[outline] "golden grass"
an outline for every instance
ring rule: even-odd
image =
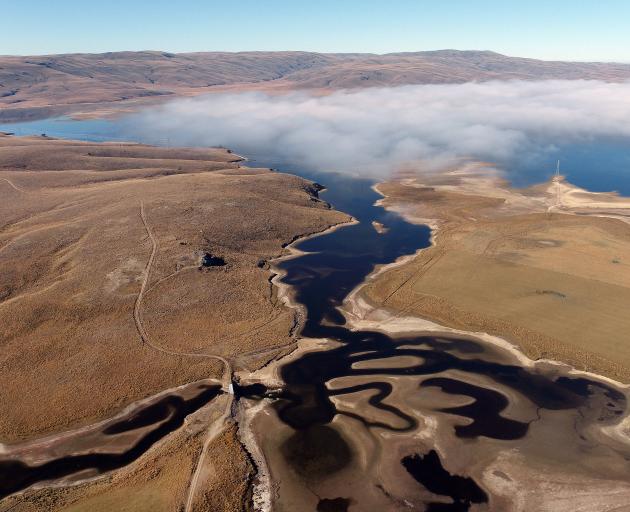
[[[630,225],[616,219],[565,214],[531,213],[510,215],[503,204],[483,197],[440,190],[440,186],[430,190],[392,183],[380,188],[386,194],[385,205],[403,212],[410,217],[427,217],[440,221],[436,246],[424,251],[409,263],[385,273],[364,288],[363,294],[373,305],[392,309],[397,313],[418,315],[455,328],[492,333],[506,338],[520,346],[531,358],[543,357],[565,361],[575,366],[626,381],[630,379],[630,319],[627,313],[630,295]]]
[[[222,374],[219,361],[163,354],[142,343],[132,313],[152,247],[140,215],[140,202],[159,246],[142,306],[143,323],[157,345],[176,352],[205,352],[233,359],[247,352],[293,343],[289,332],[294,313],[277,301],[261,261],[280,255],[284,244],[300,234],[316,232],[347,218],[310,197],[307,181],[285,174],[239,168],[234,156],[224,150],[163,149],[133,144],[100,144],[32,138],[0,137],[0,183],[0,441],[10,442],[84,425],[114,414],[130,402],[186,382]],[[226,266],[199,270],[200,260],[205,251],[225,258]],[[253,368],[273,356],[273,352],[247,362]]]

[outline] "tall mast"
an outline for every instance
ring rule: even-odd
[[[556,173],[554,181],[555,181],[556,195],[556,206],[560,206],[561,202],[560,180],[560,161],[558,158],[557,164]]]

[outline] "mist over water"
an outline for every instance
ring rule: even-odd
[[[274,94],[259,92],[219,93],[176,100],[114,119],[74,121],[66,118],[0,125],[0,131],[13,131],[18,134],[41,134],[86,140],[123,140],[173,146],[225,146],[250,157],[264,154],[265,162],[281,162],[284,168],[298,169],[302,172],[340,171],[375,178],[384,178],[404,168],[427,172],[439,172],[463,159],[483,160],[519,187],[547,180],[555,172],[556,159],[562,159],[562,171],[574,184],[596,191],[616,190],[630,196],[630,83],[613,84],[596,81],[499,81],[481,83],[406,86],[343,91],[317,95],[308,91]]]
[[[145,137],[168,141],[172,145],[224,145],[248,154],[272,154],[276,161],[299,162],[302,169],[343,171],[378,177],[388,174],[413,161],[414,168],[430,171],[445,169],[461,158],[478,159],[492,163],[519,181],[518,176],[528,172],[546,178],[564,149],[591,145],[602,139],[615,139],[617,146],[625,156],[619,162],[630,175],[630,84],[611,84],[594,81],[546,81],[540,82],[506,81],[443,85],[426,85],[342,91],[316,96],[308,92],[273,95],[257,92],[226,94],[211,94],[195,98],[181,99],[127,118],[122,129],[131,135],[142,133]]]
[[[454,441],[489,438],[520,448],[530,433],[530,420],[505,418],[502,413],[515,395],[555,414],[536,418],[536,427],[552,432],[571,424],[565,435],[577,448],[576,457],[600,447],[600,440],[588,438],[589,428],[611,423],[626,412],[626,395],[597,381],[524,368],[509,359],[499,361],[484,344],[449,336],[390,337],[381,332],[349,329],[337,309],[350,290],[365,279],[377,264],[389,263],[430,243],[428,227],[413,225],[373,204],[379,196],[371,189],[372,179],[355,179],[343,174],[321,176],[321,171],[336,170],[378,179],[413,161],[418,168],[438,172],[462,157],[491,161],[518,185],[545,179],[557,156],[566,159],[575,183],[588,188],[630,190],[630,116],[630,84],[615,85],[592,82],[498,83],[422,86],[343,92],[317,97],[302,93],[274,96],[259,93],[219,94],[178,101],[113,120],[73,121],[66,119],[0,126],[4,130],[90,140],[124,140],[166,145],[226,146],[257,160],[253,165],[273,165],[322,182],[330,188],[323,197],[339,209],[353,215],[361,222],[298,244],[306,254],[279,264],[286,272],[283,282],[290,285],[307,311],[302,336],[335,340],[338,347],[302,355],[281,366],[283,389],[275,407],[281,422],[295,432],[285,444],[275,447],[298,472],[310,466],[315,454],[334,465],[322,466],[333,475],[351,462],[353,447],[330,424],[338,414],[353,419],[368,429],[375,427],[399,434],[421,428],[407,403],[395,407],[382,401],[394,392],[394,386],[384,378],[422,378],[414,400],[435,388],[446,394],[471,398],[465,405],[447,403],[436,409],[429,399],[422,407],[429,412],[469,418],[471,422],[453,427]],[[464,510],[489,498],[477,481],[447,472],[437,451],[418,448],[400,461],[412,477],[429,491],[449,497],[453,503],[428,503],[428,510]],[[128,463],[150,445],[148,441],[125,453],[60,458],[34,468],[19,463],[5,466],[5,494],[42,479],[57,478],[86,467],[102,472]],[[388,413],[403,426],[373,421],[370,417],[338,410],[333,399],[359,391],[376,392],[369,403],[378,413]],[[419,363],[406,367],[362,368],[354,363],[412,355]],[[626,476],[629,457],[625,450],[602,447],[601,458]],[[331,390],[326,383],[339,378],[370,379]],[[264,395],[265,387],[237,388],[237,397]],[[479,376],[494,383],[487,388],[460,378],[461,374]],[[370,224],[372,220],[382,221],[390,230],[379,235]],[[548,455],[552,461],[568,453],[564,445]],[[560,412],[569,421],[553,423]],[[324,501],[344,502],[344,496]]]

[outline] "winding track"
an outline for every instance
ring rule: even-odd
[[[224,367],[224,386],[226,391],[231,382],[232,370],[230,363],[227,359],[221,356],[214,354],[191,352],[181,352],[167,349],[159,345],[152,341],[142,322],[142,301],[148,285],[151,271],[158,249],[158,243],[147,221],[143,203],[141,200],[140,205],[140,213],[143,224],[152,243],[152,250],[144,271],[144,276],[139,293],[135,300],[133,315],[137,330],[143,343],[155,350],[168,355],[178,356],[215,359],[223,363]]]
[[[208,431],[190,483],[185,509],[185,512],[191,511],[208,446],[223,430],[228,420],[231,416],[231,408],[233,399],[231,393],[232,369],[230,362],[224,357],[212,354],[188,352],[181,352],[170,350],[160,346],[152,341],[142,322],[142,300],[149,284],[151,270],[159,247],[156,239],[147,220],[143,202],[140,201],[140,216],[152,244],[152,250],[144,270],[144,276],[139,293],[135,300],[133,315],[137,330],[143,343],[155,350],[171,356],[205,358],[218,360],[224,364],[223,387],[229,395],[224,412],[221,417],[214,422]]]
[[[5,181],[6,182],[14,189],[19,192],[23,193],[27,192],[25,190],[20,187],[16,185],[10,180],[6,178],[0,178],[1,181]]]
[[[202,448],[189,483],[189,487],[184,510],[190,512],[194,504],[196,493],[207,455],[209,445],[221,434],[232,419],[233,396],[231,387],[233,374],[232,364],[224,357],[214,354],[195,352],[182,352],[168,349],[155,342],[145,328],[142,318],[142,305],[145,295],[158,284],[165,280],[173,277],[183,271],[192,270],[196,265],[182,268],[150,284],[153,266],[159,250],[159,243],[148,221],[143,201],[140,201],[140,217],[152,246],[151,251],[143,272],[143,276],[139,292],[135,299],[133,311],[134,322],[141,341],[151,349],[169,356],[215,359],[223,363],[224,369],[222,380],[222,386],[226,394],[226,403],[222,415],[210,424],[206,433]],[[283,349],[292,345],[287,344],[255,350],[237,355],[237,359],[249,357]],[[270,324],[279,320],[281,316],[277,315],[254,327],[239,337],[252,334]],[[33,232],[29,231],[20,235],[1,248],[0,252],[17,240]],[[4,178],[0,178],[18,190],[14,185]],[[46,226],[35,231],[51,228]]]
[[[224,365],[223,388],[229,394],[225,409],[221,417],[214,422],[207,431],[203,446],[190,482],[184,512],[190,512],[193,506],[200,477],[204,464],[209,445],[224,429],[232,415],[231,411],[233,400],[231,387],[233,371],[230,362],[224,357],[212,354],[173,351],[160,346],[152,341],[142,322],[142,303],[145,293],[151,288],[149,284],[151,270],[159,248],[158,242],[147,219],[143,201],[140,201],[140,216],[152,244],[152,250],[144,270],[144,276],[139,293],[135,300],[133,315],[137,330],[142,341],[153,349],[168,355],[176,356],[209,358],[221,361]],[[274,318],[244,334],[250,334],[278,319]],[[240,357],[261,353],[260,349],[249,353],[241,354]],[[158,283],[179,273],[175,272],[158,281]],[[283,347],[273,347],[269,350],[277,349]],[[180,270],[187,270],[192,267],[186,267]]]

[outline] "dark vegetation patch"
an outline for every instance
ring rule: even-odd
[[[560,292],[553,290],[536,290],[536,294],[541,295],[550,295],[559,298],[563,299],[567,297],[566,295]]]
[[[215,256],[209,253],[205,253],[201,260],[201,265],[204,267],[212,267],[225,266],[226,263],[223,257]]]

